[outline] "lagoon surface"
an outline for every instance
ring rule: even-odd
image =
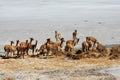
[[[45,42],[47,38],[51,38],[53,41],[55,40],[54,35],[54,31],[56,30],[61,33],[65,40],[72,39],[72,33],[76,28],[78,31],[78,37],[80,37],[80,42],[78,46],[79,48],[81,45],[82,41],[84,41],[86,36],[87,36],[91,35],[96,37],[100,42],[106,45],[107,44],[119,44],[120,42],[120,0],[0,0],[0,40],[1,50],[3,46],[3,45],[11,43],[9,41],[13,40],[14,41],[18,39],[21,41],[24,41],[30,37],[34,37],[35,39],[39,41],[38,47],[43,43]]]

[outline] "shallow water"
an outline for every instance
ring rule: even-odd
[[[106,44],[119,44],[120,42],[120,21],[120,15],[119,17],[120,11],[120,1],[118,0],[70,0],[18,0],[0,0],[0,43],[1,47],[0,47],[3,51],[3,45],[11,43],[8,41],[15,40],[19,39],[20,41],[24,41],[30,37],[33,37],[39,41],[38,46],[38,47],[43,43],[45,42],[48,37],[52,39],[53,40],[55,40],[54,35],[54,31],[56,30],[61,33],[65,40],[72,39],[72,33],[76,28],[78,31],[78,37],[80,37],[80,42],[78,46],[76,47],[80,47],[83,40],[85,40],[85,37],[89,35],[95,36],[101,43]]]

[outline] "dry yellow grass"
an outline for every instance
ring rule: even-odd
[[[39,70],[44,70],[59,69],[65,69],[80,68],[85,68],[94,67],[92,68],[97,67],[108,67],[120,65],[120,61],[119,59],[115,60],[110,60],[106,58],[96,58],[98,59],[92,58],[86,58],[78,60],[67,60],[69,59],[58,57],[60,58],[51,58],[45,59],[33,58],[17,59],[0,59],[0,69],[3,70],[36,70],[34,69]]]

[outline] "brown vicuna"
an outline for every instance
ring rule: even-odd
[[[89,43],[88,45],[87,41],[83,41],[85,42],[82,42],[82,51],[84,52],[88,52],[89,48]]]
[[[70,40],[66,41],[65,51],[70,51],[74,50],[74,45],[75,47],[77,43],[78,45],[79,39],[74,39],[76,40]]]
[[[55,38],[57,42],[61,39],[61,34],[56,31],[55,32]]]
[[[11,51],[11,47],[13,43],[14,45],[14,42],[12,41],[10,41],[10,45],[5,45],[4,47],[4,51],[8,53],[6,55],[8,58],[8,56]]]
[[[40,55],[43,54],[43,55],[47,54],[47,44],[49,43],[53,44],[51,43],[55,43],[49,40],[51,39],[49,38],[45,40],[48,40],[43,44],[42,44],[38,50],[38,51]]]
[[[61,47],[62,49],[63,45],[64,41],[65,42],[64,38],[62,38],[61,37],[60,42],[54,42],[50,40],[49,43],[51,45],[56,45]]]
[[[18,46],[17,49],[17,54],[18,56],[21,55],[23,56],[23,59],[26,52],[27,53],[29,45],[27,40],[26,43],[26,45],[22,46]]]
[[[48,43],[50,43],[50,38],[48,38],[46,43],[42,44],[39,49],[38,51],[40,51],[40,52],[44,50],[45,48],[46,50],[47,44]]]
[[[92,50],[92,46],[93,42],[91,41],[83,41],[82,44],[82,51],[85,52],[89,52],[87,51]]]
[[[72,33],[73,37],[73,40],[77,39],[77,30],[76,30]]]
[[[28,40],[26,40],[26,42],[22,42],[21,41],[20,46],[25,46],[28,44]],[[31,44],[34,39],[32,38],[30,38],[30,40],[29,44]],[[27,42],[27,44],[25,43]]]
[[[19,40],[16,40],[16,45],[15,46],[11,46],[11,51],[12,49],[13,54],[17,51],[18,43],[19,45]]]
[[[34,52],[37,46],[38,41],[36,40],[35,44],[29,44],[29,49],[31,49],[34,56]]]
[[[61,38],[61,42],[57,43],[59,42],[55,42],[51,41],[45,44],[48,45],[46,47],[49,54],[50,51],[55,54],[59,51],[62,51],[62,48],[65,41],[64,38]]]
[[[97,44],[97,39],[92,36],[88,36],[87,38],[86,36],[86,41],[92,41],[93,43],[93,47],[95,47],[96,42]]]
[[[20,46],[26,46],[28,44],[28,40],[25,41],[27,42],[22,42],[21,41]]]
[[[45,55],[46,52],[47,54],[47,44],[45,43],[46,44],[42,44],[38,50],[39,54],[41,55],[41,54]]]
[[[29,44],[27,39],[26,42],[22,42],[21,41],[20,46],[24,46],[22,47],[27,46],[29,45],[27,44],[31,45],[33,40],[35,39],[31,38],[30,39]],[[28,55],[29,47],[28,47],[27,51],[27,55]]]

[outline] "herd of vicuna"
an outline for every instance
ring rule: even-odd
[[[73,38],[72,40],[68,40],[67,39],[66,44],[64,47],[64,42],[65,42],[64,38],[61,37],[61,34],[56,31],[55,32],[55,37],[56,41],[52,41],[50,38],[46,39],[46,42],[45,43],[41,45],[39,49],[36,49],[38,41],[36,39],[36,41],[33,45],[32,41],[35,39],[31,38],[30,38],[29,42],[27,39],[25,42],[21,42],[18,40],[16,41],[16,45],[12,45],[15,43],[12,41],[10,41],[10,45],[6,45],[4,46],[4,50],[6,53],[5,57],[10,57],[9,54],[11,54],[24,57],[25,54],[29,55],[29,50],[32,50],[32,55],[35,55],[34,52],[35,54],[35,50],[39,55],[43,54],[47,56],[49,56],[49,53],[58,54],[56,53],[60,51],[65,52],[70,52],[75,50],[75,46],[79,43],[79,38],[77,37],[78,33],[77,35],[77,30],[75,30],[72,34]],[[91,36],[87,36],[85,41],[82,42],[82,45],[81,52],[87,53],[86,52],[94,50],[103,51],[105,48],[105,46],[98,42],[98,41],[95,37]]]

